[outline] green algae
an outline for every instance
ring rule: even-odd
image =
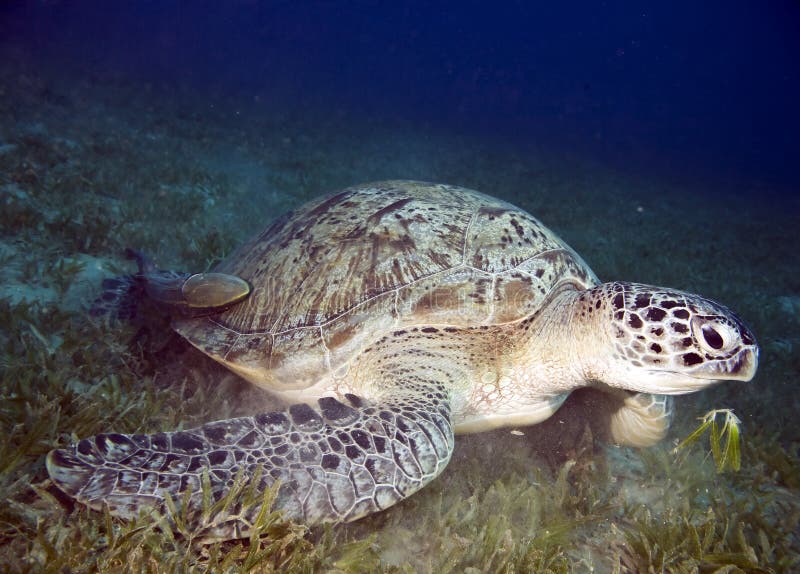
[[[698,442],[704,435],[708,434],[710,451],[716,466],[717,472],[738,471],[741,466],[740,426],[741,422],[730,409],[714,409],[703,416],[698,427],[677,445],[674,450],[675,454]],[[722,418],[722,426],[717,422],[717,418]]]

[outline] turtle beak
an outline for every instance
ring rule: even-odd
[[[647,388],[640,389],[644,392],[653,392],[661,394],[676,395],[692,393],[725,381],[731,381],[736,380],[746,382],[751,381],[757,372],[759,350],[757,345],[747,345],[725,360],[721,358],[705,362],[690,370],[665,370],[661,371],[655,370],[648,371],[650,378]]]
[[[693,377],[703,379],[710,379],[718,381],[735,380],[747,382],[753,379],[757,371],[759,354],[759,349],[757,345],[753,344],[744,347],[727,359],[718,359],[698,366],[698,368],[688,373]]]

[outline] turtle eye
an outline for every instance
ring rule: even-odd
[[[713,326],[709,325],[704,325],[701,329],[702,336],[707,344],[714,349],[718,350],[722,349],[724,342],[723,337],[719,333]]]
[[[692,320],[692,329],[696,339],[701,347],[706,351],[710,353],[717,354],[721,352],[728,352],[735,346],[738,339],[736,331],[729,325],[715,318],[709,317],[694,317]]]

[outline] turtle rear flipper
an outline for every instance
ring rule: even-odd
[[[158,269],[152,261],[140,251],[128,248],[125,253],[128,258],[136,260],[139,267],[138,276],[147,297],[168,314],[183,317],[198,317],[221,312],[241,302],[249,296],[251,288],[248,282],[236,276],[216,272],[200,273],[188,273]]]
[[[106,317],[121,320],[133,320],[137,315],[138,309],[144,293],[141,282],[136,275],[125,275],[104,279],[102,283],[102,293],[93,302],[88,313],[93,317]]]
[[[236,276],[219,273],[189,273],[158,269],[149,258],[140,251],[128,248],[125,252],[128,258],[136,260],[139,270],[136,274],[126,275],[104,280],[103,285],[103,293],[96,299],[89,313],[94,316],[110,316],[120,319],[131,319],[135,317],[143,298],[147,298],[166,314],[182,317],[198,317],[221,312],[237,304],[249,296],[251,288],[248,282]]]
[[[241,278],[231,275],[213,272],[190,274],[158,270],[143,276],[142,283],[144,291],[148,298],[170,315],[182,317],[199,317],[219,313],[239,303],[250,295],[250,285]]]

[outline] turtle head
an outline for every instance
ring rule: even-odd
[[[750,381],[756,373],[758,361],[758,347],[752,332],[732,311],[715,302],[694,294],[639,284],[615,282],[603,284],[584,292],[579,305],[579,315],[595,323],[594,333],[604,333],[603,341],[593,347],[599,351],[584,363],[587,378],[609,386],[656,394],[683,394],[693,392],[724,380]]]

